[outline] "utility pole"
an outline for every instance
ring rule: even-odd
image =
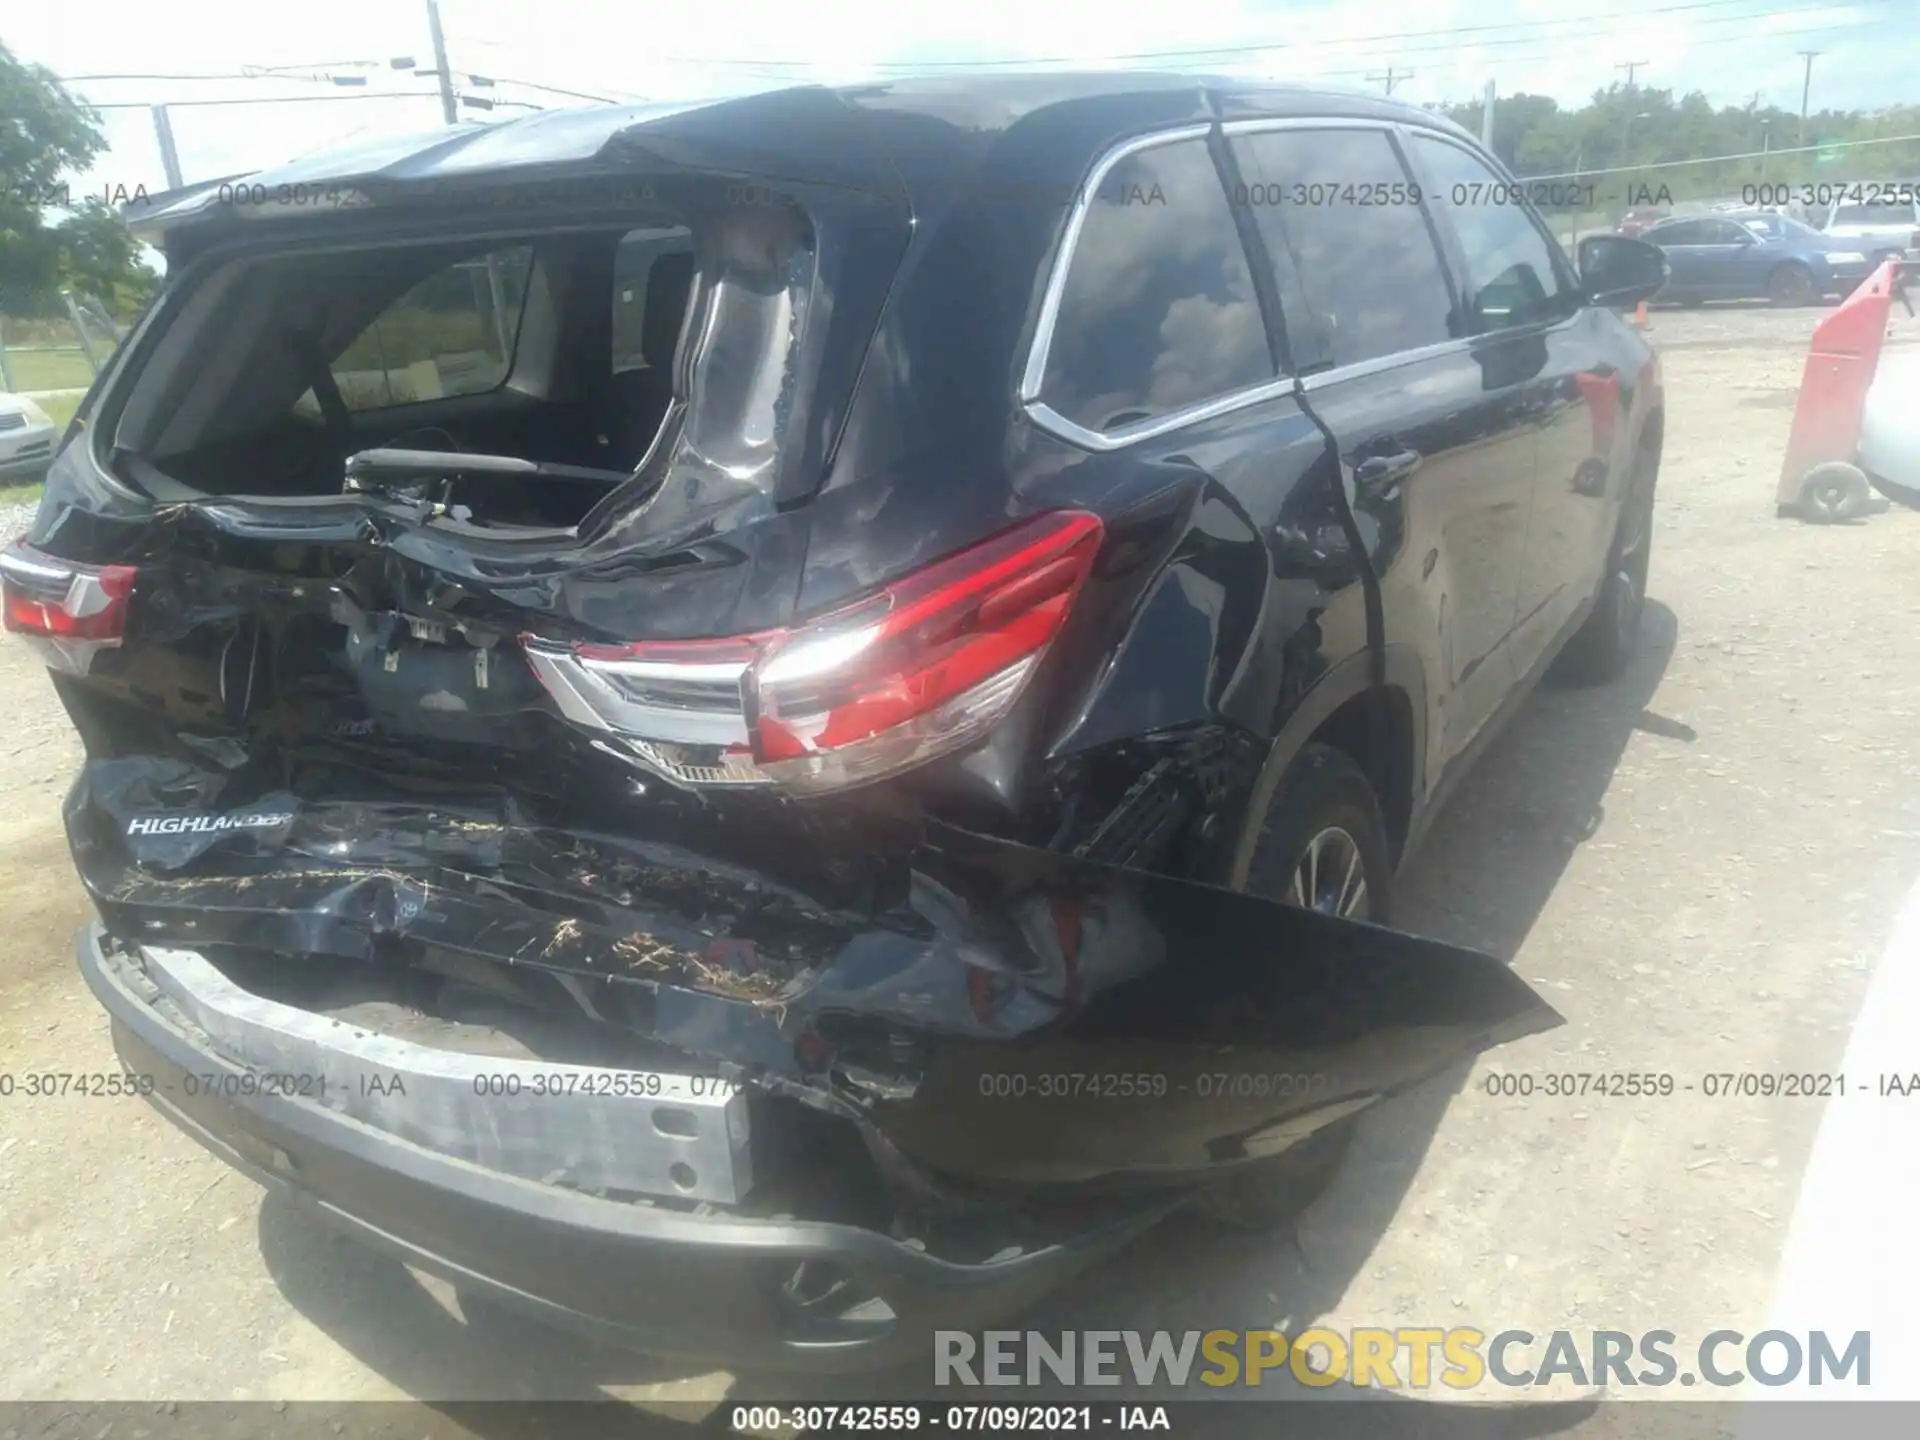
[[[1390,96],[1393,91],[1394,86],[1402,80],[1412,78],[1414,72],[1410,70],[1402,72],[1395,67],[1390,65],[1388,70],[1384,75],[1374,74],[1366,77],[1369,82],[1383,82],[1385,87],[1385,93]]]
[[[1483,98],[1483,111],[1480,132],[1480,141],[1483,147],[1489,150],[1492,148],[1496,91],[1495,81],[1491,77],[1486,82]]]
[[[1804,147],[1806,140],[1806,127],[1812,63],[1815,58],[1824,52],[1811,50],[1798,52],[1805,59],[1802,102],[1800,110],[1799,129],[1797,144]]]
[[[1651,62],[1644,60],[1633,61],[1616,64],[1614,68],[1627,71],[1626,88],[1631,91],[1634,87],[1637,69]]]
[[[426,0],[427,13],[444,121],[450,125],[456,124],[458,119],[451,75],[438,8],[437,0]]]
[[[151,106],[151,112],[165,175],[170,189],[180,189],[184,184],[167,107],[164,103]]]

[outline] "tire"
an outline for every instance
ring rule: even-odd
[[[1272,796],[1249,872],[1248,891],[1295,905],[1308,893],[1320,901],[1313,908],[1383,924],[1391,913],[1392,853],[1378,800],[1364,772],[1345,753],[1330,746],[1310,742],[1288,768]],[[1355,1138],[1356,1120],[1350,1117],[1330,1124],[1281,1154],[1209,1184],[1196,1196],[1196,1210],[1215,1224],[1239,1231],[1264,1232],[1290,1226],[1330,1183]]]
[[[1853,518],[1862,513],[1871,497],[1871,485],[1864,471],[1847,462],[1833,461],[1813,466],[1802,479],[1798,513],[1810,523],[1831,524]]]
[[[1636,647],[1645,605],[1652,544],[1652,525],[1657,463],[1651,448],[1643,443],[1636,461],[1634,480],[1608,551],[1607,565],[1592,613],[1563,649],[1557,668],[1562,676],[1576,685],[1596,685],[1608,682],[1626,671]]]
[[[1778,267],[1769,275],[1767,283],[1767,297],[1774,306],[1786,307],[1806,305],[1819,297],[1811,273],[1804,266],[1790,262]]]

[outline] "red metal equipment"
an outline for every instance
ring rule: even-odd
[[[1866,475],[1853,465],[1867,393],[1878,364],[1892,304],[1901,275],[1901,262],[1894,258],[1881,266],[1814,329],[1776,495],[1779,512],[1824,521],[1847,518],[1861,510],[1871,497]]]

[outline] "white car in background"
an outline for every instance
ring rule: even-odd
[[[43,409],[25,396],[0,392],[0,483],[32,482],[41,479],[50,465],[59,435],[56,425]]]
[[[1920,345],[1883,351],[1866,398],[1858,446],[1858,462],[1876,488],[1908,505],[1920,506]]]
[[[1920,200],[1869,203],[1833,202],[1822,230],[1830,237],[1859,240],[1862,248],[1876,263],[1892,255],[1920,260]]]

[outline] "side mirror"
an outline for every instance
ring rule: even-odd
[[[1610,308],[1621,309],[1653,297],[1667,284],[1671,269],[1666,254],[1657,246],[1644,240],[1616,235],[1600,234],[1582,238],[1577,249],[1578,266],[1583,288],[1590,304]]]

